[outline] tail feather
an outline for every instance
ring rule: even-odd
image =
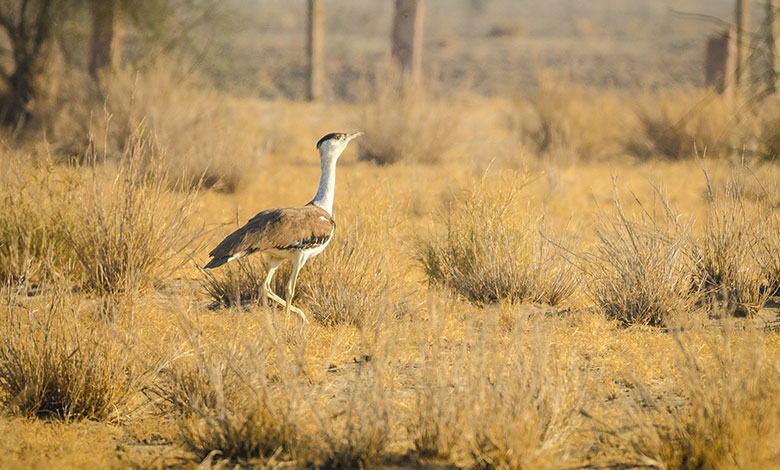
[[[220,266],[226,263],[231,259],[227,257],[222,257],[220,258],[214,258],[209,261],[203,268],[204,269],[212,269]]]

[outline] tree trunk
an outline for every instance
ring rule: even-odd
[[[118,52],[118,39],[116,7],[116,0],[92,0],[90,3],[91,7],[92,21],[92,32],[88,68],[89,74],[97,81],[99,72],[115,63]]]
[[[423,33],[425,4],[424,0],[395,0],[395,10],[392,34],[392,56],[404,77],[409,79],[413,82],[418,82],[421,76],[422,62]]]
[[[308,100],[313,101],[321,99],[324,89],[323,51],[324,45],[324,34],[322,0],[308,0],[307,21],[307,42],[306,46],[307,58],[307,96]]]
[[[750,0],[737,0],[736,12],[737,32],[737,89],[741,92],[745,92],[749,90],[750,76],[749,62],[750,50]]]
[[[20,61],[16,61],[14,72],[7,79],[7,88],[2,98],[2,114],[0,117],[0,122],[7,125],[23,125],[31,117],[28,105],[34,97],[35,93],[35,81],[37,77],[34,64],[30,60],[26,60]]]
[[[54,0],[41,0],[32,6],[26,2],[19,3],[14,12],[0,11],[0,24],[5,31],[12,50],[13,71],[4,73],[5,89],[0,97],[0,123],[13,126],[23,125],[32,116],[28,105],[35,99],[37,83],[48,54],[54,19]]]
[[[780,0],[767,0],[767,22],[769,30],[767,37],[767,46],[769,53],[770,60],[769,83],[769,89],[775,93],[778,89],[780,70]]]

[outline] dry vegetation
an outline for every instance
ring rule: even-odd
[[[770,304],[779,284],[777,166],[764,160],[737,162],[741,148],[760,148],[760,134],[719,147],[713,131],[666,114],[656,119],[676,132],[660,133],[627,117],[625,97],[603,96],[624,114],[602,116],[602,95],[591,90],[550,84],[524,105],[501,99],[386,96],[382,90],[366,105],[244,102],[229,131],[215,132],[232,100],[174,80],[149,82],[140,75],[137,116],[149,116],[115,141],[106,127],[107,144],[79,149],[80,159],[60,158],[57,141],[1,150],[0,273],[3,283],[0,322],[0,468],[79,468],[82,461],[113,468],[236,468],[366,468],[386,465],[520,470],[542,468],[772,468],[780,466],[776,435],[780,427],[777,312]],[[308,201],[320,172],[312,144],[284,149],[284,139],[314,143],[323,133],[344,128],[359,122],[368,137],[360,149],[350,149],[340,161],[335,212],[338,234],[326,251],[302,271],[295,303],[311,314],[312,324],[287,327],[278,309],[258,306],[256,296],[265,269],[259,255],[206,276],[198,269],[209,246],[261,208]],[[268,167],[235,166],[232,159],[261,154],[257,136],[276,142]],[[485,169],[483,156],[504,152],[531,152],[522,171],[498,159]],[[632,154],[631,136],[654,142],[647,154]],[[708,147],[704,172],[690,140]],[[741,118],[758,129],[767,121],[757,111]],[[726,122],[717,106],[701,124]],[[201,151],[214,159],[182,167]],[[274,125],[253,117],[272,109]]]

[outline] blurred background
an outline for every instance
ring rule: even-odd
[[[778,33],[775,1],[721,0],[589,0],[552,0],[544,2],[525,0],[276,0],[1,0],[0,5],[0,117],[3,139],[11,145],[37,148],[34,152],[77,160],[92,142],[99,141],[104,155],[116,154],[141,127],[153,135],[160,149],[183,159],[187,179],[207,172],[207,185],[232,190],[240,177],[221,174],[240,160],[257,161],[263,156],[304,151],[290,142],[312,141],[335,126],[364,126],[369,133],[359,149],[360,158],[385,163],[403,160],[435,162],[459,154],[469,160],[476,153],[467,141],[457,150],[429,145],[446,137],[445,129],[482,131],[481,152],[513,166],[512,155],[537,156],[563,163],[600,157],[681,158],[705,152],[711,156],[756,155],[774,160],[778,146],[777,108],[772,98],[780,64],[774,39]]]

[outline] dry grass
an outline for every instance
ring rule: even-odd
[[[457,114],[448,113],[443,105],[431,97],[430,93],[422,85],[399,87],[396,80],[390,78],[376,86],[372,96],[362,108],[357,126],[366,133],[357,142],[360,158],[382,164],[390,164],[399,162],[432,164],[443,160],[459,142],[459,120]]]
[[[54,112],[47,118],[50,138],[54,153],[67,159],[83,156],[82,149],[96,138],[104,145],[99,150],[108,160],[121,159],[127,147],[134,145],[139,127],[152,137],[147,144],[152,152],[164,154],[165,176],[171,188],[195,188],[206,187],[225,192],[233,192],[247,182],[246,178],[260,167],[267,153],[269,136],[263,120],[253,116],[257,111],[223,95],[205,91],[202,81],[187,66],[160,59],[141,70],[119,69],[105,76],[103,82],[108,84],[107,89],[98,91],[89,79],[73,73],[63,77],[64,85],[54,94],[59,96],[52,105],[70,112]],[[243,122],[241,126],[234,125],[237,119]]]
[[[729,327],[712,332],[688,334],[677,338],[674,357],[679,384],[674,391],[659,393],[645,385],[638,386],[631,404],[627,405],[629,421],[627,426],[609,428],[601,445],[608,455],[613,455],[625,443],[624,454],[614,458],[612,463],[678,470],[694,468],[722,469],[741,468],[775,468],[780,462],[780,448],[775,437],[780,424],[778,379],[780,371],[761,338],[754,334],[734,331]]]
[[[232,461],[267,462],[276,458],[282,453],[288,459],[293,436],[289,414],[297,396],[283,393],[293,391],[289,383],[280,383],[273,379],[266,361],[271,361],[272,344],[260,336],[240,337],[222,345],[215,344],[195,329],[196,325],[188,325],[190,354],[175,362],[168,370],[160,394],[171,407],[178,420],[180,436],[185,446],[201,461],[209,456]],[[285,376],[284,379],[296,381],[296,377]]]
[[[150,286],[155,280],[169,275],[185,261],[187,251],[198,237],[187,224],[194,209],[196,192],[192,190],[174,196],[168,193],[161,155],[153,153],[149,139],[140,132],[135,141],[126,148],[113,175],[105,175],[106,167],[99,165],[94,155],[85,175],[69,189],[53,216],[62,229],[77,261],[81,265],[83,276],[82,286],[90,290],[105,294],[126,292],[131,293]]]
[[[695,247],[695,255],[697,283],[704,287],[707,300],[735,315],[752,315],[763,306],[771,293],[766,287],[775,284],[775,280],[767,277],[776,274],[762,267],[762,261],[757,257],[764,240],[777,237],[771,230],[771,221],[763,220],[761,211],[746,197],[742,187],[744,183],[744,170],[737,170],[735,177],[730,179],[723,190],[717,192],[705,171],[708,184],[708,196],[710,203],[702,234]]]
[[[417,242],[417,259],[431,283],[444,285],[465,298],[479,304],[493,303],[502,300],[540,302],[556,305],[567,299],[574,291],[577,281],[575,271],[560,255],[557,242],[551,242],[544,233],[543,221],[527,213],[516,219],[520,191],[524,185],[523,176],[511,175],[505,182],[483,180],[474,188],[456,196],[434,219],[435,226],[431,234]]]
[[[511,103],[502,97],[459,103],[438,101],[427,111],[462,124],[459,143],[435,164],[410,161],[384,166],[357,161],[350,151],[340,160],[335,238],[326,251],[303,270],[296,302],[318,320],[291,330],[277,328],[274,314],[244,301],[246,308],[209,310],[196,268],[185,266],[173,272],[181,257],[156,265],[177,236],[245,210],[306,201],[320,171],[315,158],[300,158],[299,151],[312,152],[311,139],[361,118],[362,104],[249,103],[245,110],[261,110],[295,143],[279,142],[273,169],[237,185],[237,194],[203,189],[194,202],[151,167],[159,147],[188,148],[192,128],[215,149],[230,145],[231,134],[209,134],[210,123],[183,119],[212,100],[233,103],[232,97],[208,93],[199,99],[194,83],[168,105],[174,132],[120,158],[109,150],[104,163],[46,167],[2,161],[5,200],[16,204],[0,216],[13,227],[0,246],[20,234],[34,234],[11,264],[15,286],[1,307],[2,396],[0,468],[81,468],[85,462],[97,468],[206,467],[376,468],[391,465],[519,469],[654,466],[658,468],[777,468],[778,370],[771,360],[780,350],[780,336],[764,329],[776,311],[764,308],[759,319],[705,317],[695,303],[700,273],[688,265],[706,250],[725,265],[731,257],[768,293],[778,195],[755,185],[726,183],[722,192],[707,192],[705,179],[689,177],[699,170],[692,161],[579,161],[579,157],[613,153],[616,117],[586,119],[585,108],[599,109],[598,94],[584,89],[573,118],[550,116],[551,127],[582,128],[547,148],[580,154],[569,166],[543,162],[546,177],[531,180],[513,171],[478,174],[479,157],[499,141],[511,155],[518,140],[502,122]],[[627,322],[684,326],[685,337],[661,328],[624,327],[579,289],[583,273],[572,266],[583,261],[588,282],[607,283]],[[257,279],[263,277],[262,257],[253,256],[246,273],[221,271],[221,299],[232,304],[257,293]],[[597,209],[633,187],[642,205],[619,207],[607,217]],[[738,171],[723,159],[711,162],[713,179],[728,181]],[[400,117],[386,126],[374,115],[377,133],[414,133]],[[120,255],[143,249],[155,252],[150,271]],[[237,113],[229,124],[237,129],[258,129],[255,115]],[[101,285],[100,269],[119,273],[96,292],[72,289],[74,279],[89,287]],[[656,197],[646,175],[668,188],[668,205],[648,203]],[[750,232],[745,248],[704,243]],[[73,249],[100,255],[101,268],[80,262]],[[139,93],[152,95],[151,73],[139,75]],[[777,169],[767,164],[754,172],[771,183]],[[57,384],[58,400],[42,401],[47,384]],[[152,245],[145,241],[168,222],[170,231]],[[38,415],[71,417],[44,426]],[[34,290],[22,278],[48,279]],[[568,236],[552,242],[546,226]],[[565,99],[550,97],[551,108],[568,106]],[[102,419],[103,423],[76,423],[78,417]],[[426,277],[448,289],[425,288]],[[565,303],[565,310],[529,302]],[[734,323],[732,331],[716,328],[717,323]],[[162,112],[151,127],[164,126]],[[617,191],[607,173],[619,177]],[[68,278],[68,263],[79,263]]]
[[[690,245],[690,229],[683,224],[678,215],[659,191],[657,203],[648,206],[635,198],[635,213],[627,214],[618,196],[614,195],[614,216],[602,215],[596,227],[598,241],[594,252],[581,258],[588,294],[603,314],[625,325],[641,325],[668,326],[675,317],[693,311],[697,296]]]
[[[569,163],[582,159],[591,159],[622,154],[621,136],[632,132],[631,121],[620,99],[616,96],[606,93],[597,93],[571,81],[564,80],[549,72],[541,72],[539,76],[540,90],[529,100],[533,111],[533,121],[518,115],[516,126],[522,140],[536,147],[537,151],[552,161]]]
[[[118,420],[122,416],[122,409],[138,388],[144,375],[112,325],[100,320],[95,321],[93,312],[61,287],[55,287],[54,291],[38,298],[26,299],[13,289],[5,289],[3,306],[5,313],[0,340],[0,398],[7,409],[24,416],[67,419]]]
[[[708,92],[699,92],[691,90],[678,90],[671,92],[664,92],[642,98],[636,101],[635,112],[640,124],[640,133],[626,135],[627,148],[630,153],[646,158],[662,156],[670,159],[690,158],[702,153],[712,157],[722,157],[734,154],[741,154],[744,147],[753,145],[741,131],[742,122],[741,117],[737,115],[726,97]]]
[[[27,156],[5,154],[1,158],[5,159],[5,166],[0,177],[0,203],[4,208],[0,213],[0,279],[1,283],[29,281],[33,284],[53,279],[66,270],[70,254],[65,232],[51,218],[48,209],[49,197],[46,193],[53,177],[49,170],[40,168]]]
[[[480,328],[476,329],[477,337],[475,350],[468,356],[466,370],[468,375],[459,381],[467,386],[466,445],[476,467],[490,469],[554,468],[558,466],[565,468],[581,450],[574,443],[581,424],[580,408],[586,399],[588,391],[587,381],[583,376],[580,361],[566,355],[573,350],[559,351],[548,340],[551,324],[532,317],[520,322],[505,339],[493,336],[497,324],[488,321]]]

